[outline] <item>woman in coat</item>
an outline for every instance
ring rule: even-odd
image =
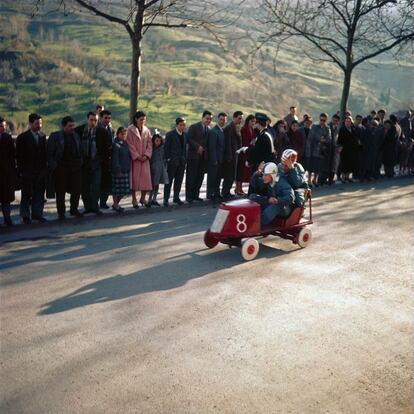
[[[254,115],[251,114],[247,117],[243,126],[240,131],[241,135],[242,143],[242,147],[246,147],[251,148],[256,137],[256,132],[254,128],[254,125],[256,121]],[[237,172],[237,182],[244,183],[249,183],[251,176],[251,170],[248,165],[246,153],[240,153],[238,157]],[[241,189],[241,183],[240,186]]]
[[[274,146],[276,153],[276,162],[279,163],[281,159],[281,156],[284,150],[290,147],[290,144],[288,135],[286,131],[287,129],[287,125],[284,120],[281,120],[277,121],[274,127],[276,136],[275,135]]]
[[[128,127],[127,136],[127,141],[132,160],[130,172],[130,182],[132,194],[132,204],[134,208],[138,208],[138,204],[136,196],[136,191],[141,191],[140,201],[141,205],[145,205],[145,197],[147,192],[152,190],[151,174],[150,169],[150,159],[152,155],[152,139],[150,131],[145,125],[146,115],[143,111],[139,111],[134,115],[133,123]]]
[[[345,117],[344,125],[341,128],[338,135],[338,145],[341,146],[341,169],[342,181],[353,182],[349,175],[352,173],[354,174],[358,169],[359,152],[360,148],[357,131],[350,116]]]
[[[299,124],[295,119],[291,124],[288,133],[289,140],[290,144],[289,147],[297,152],[297,162],[301,163],[304,151],[304,137],[301,131],[300,130]]]
[[[15,198],[14,193],[16,181],[16,160],[14,143],[11,135],[5,132],[6,124],[5,120],[0,117],[0,201],[5,224],[10,227],[13,224],[11,218],[11,209],[10,204]]]
[[[127,130],[123,127],[119,127],[112,147],[111,163],[112,183],[112,188],[113,204],[112,209],[121,213],[124,209],[119,204],[119,203],[123,197],[130,193],[130,183],[129,179],[131,160],[128,145],[126,141],[127,137]]]

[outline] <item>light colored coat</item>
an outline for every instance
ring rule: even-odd
[[[151,174],[150,167],[150,159],[152,155],[152,139],[150,131],[147,127],[143,126],[141,135],[138,129],[133,125],[129,125],[127,132],[127,141],[132,160],[130,171],[130,183],[132,191],[148,191],[152,190]],[[141,160],[144,155],[148,157],[146,160]]]

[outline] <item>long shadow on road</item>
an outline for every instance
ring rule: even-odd
[[[227,248],[204,255],[200,254],[204,249],[184,254],[155,266],[125,275],[118,274],[86,285],[67,295],[47,303],[43,305],[39,313],[41,315],[55,314],[77,308],[104,302],[119,300],[150,292],[170,290],[185,285],[188,281],[199,278],[223,269],[230,269],[243,263],[239,250]],[[285,251],[262,245],[260,254],[260,258],[273,258],[295,252],[295,250]],[[213,262],[211,255],[215,254]]]
[[[121,218],[117,221],[97,223],[91,231],[101,231],[100,235],[89,234],[80,226],[76,228],[69,228],[61,234],[44,238],[36,236],[35,240],[48,240],[47,245],[41,244],[34,244],[16,251],[11,250],[3,255],[0,270],[4,270],[41,261],[58,262],[90,256],[92,252],[96,255],[112,251],[115,245],[124,248],[137,245],[144,246],[148,243],[178,236],[186,235],[205,230],[206,224],[189,220],[187,216],[177,217],[159,222],[154,221],[154,217],[148,216],[146,218],[132,223],[130,217]],[[17,242],[30,241],[34,239],[18,239]],[[45,250],[57,253],[44,255]],[[104,233],[106,229],[110,230],[109,234]],[[136,225],[143,226],[136,229]],[[127,229],[130,224],[131,229]],[[117,225],[120,229],[116,230]]]

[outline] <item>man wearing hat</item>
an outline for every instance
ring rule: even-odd
[[[260,168],[252,175],[249,191],[249,199],[260,204],[261,208],[261,225],[265,226],[271,223],[275,217],[286,217],[290,214],[294,200],[294,193],[292,188],[289,184],[286,179],[282,177],[278,178],[278,170],[275,163],[270,162],[258,167]]]
[[[255,116],[256,121],[255,128],[259,130],[259,135],[258,133],[257,139],[253,147],[246,149],[247,158],[249,162],[253,166],[252,170],[256,171],[260,163],[265,162],[271,162],[275,160],[275,154],[273,138],[267,129],[267,122],[268,118],[266,114],[260,113],[256,113]]]

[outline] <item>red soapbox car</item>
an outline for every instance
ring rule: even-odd
[[[204,242],[208,248],[214,248],[219,242],[226,244],[230,247],[234,246],[241,247],[241,251],[242,257],[246,260],[253,260],[257,255],[259,251],[259,243],[257,239],[266,237],[272,235],[291,240],[294,243],[304,248],[311,242],[312,236],[311,230],[305,227],[313,223],[312,216],[311,194],[309,190],[305,194],[305,204],[301,207],[294,207],[290,215],[285,218],[275,218],[272,223],[262,228],[260,223],[261,209],[258,203],[245,199],[221,203],[218,210],[212,225],[206,232],[204,236]],[[307,218],[305,218],[305,212],[308,205],[309,211]]]

